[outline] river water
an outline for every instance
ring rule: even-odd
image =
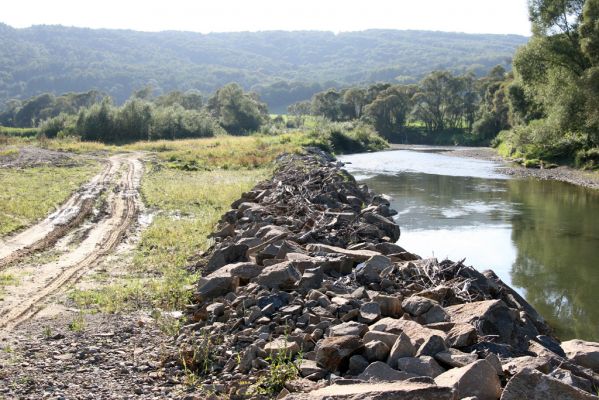
[[[599,192],[560,182],[511,178],[497,172],[501,165],[488,161],[443,155],[433,151],[398,150],[339,157],[349,172],[376,192],[391,195],[394,199],[391,206],[400,213],[394,218],[401,228],[401,237],[398,242],[402,247],[423,257],[448,258],[455,261],[465,258],[465,263],[480,270],[491,269],[503,280],[523,295],[543,316],[554,329],[560,339],[580,338],[599,342]]]

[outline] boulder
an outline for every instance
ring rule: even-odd
[[[529,368],[526,368],[511,378],[504,389],[500,400],[520,400],[524,399],[529,400],[596,400],[599,398],[590,394],[537,371]]]
[[[377,255],[370,258],[364,262],[357,265],[355,272],[357,281],[363,284],[367,284],[381,281],[381,273],[386,269],[392,266],[391,260],[387,257],[382,255]]]
[[[381,294],[377,293],[373,295],[369,295],[371,301],[376,303],[380,305],[381,315],[384,317],[398,318],[403,315],[403,311],[401,305],[401,299],[397,296],[392,296]]]
[[[306,291],[312,289],[317,289],[321,287],[324,278],[324,274],[321,268],[317,267],[318,268],[307,269],[303,272],[302,276],[298,284],[298,288]]]
[[[446,350],[447,348],[445,343],[444,338],[438,335],[430,335],[420,347],[417,352],[416,357],[425,356],[433,356],[438,353]]]
[[[360,321],[369,324],[374,322],[380,318],[381,314],[381,308],[379,304],[375,302],[364,303],[360,308]]]
[[[249,247],[244,244],[233,244],[221,248],[215,251],[207,262],[206,269],[207,272],[212,272],[228,264],[245,261],[249,261],[248,254]]]
[[[314,380],[318,380],[323,378],[327,375],[327,371],[319,367],[315,361],[310,360],[302,359],[298,367],[300,374],[302,377]]]
[[[387,364],[395,368],[397,366],[397,362],[400,358],[411,357],[415,356],[416,352],[416,349],[413,345],[409,337],[402,332],[399,334],[390,351],[389,356],[387,360]]]
[[[436,377],[435,381],[437,385],[454,388],[459,399],[470,396],[475,396],[480,400],[496,400],[500,398],[501,394],[501,384],[496,372],[492,365],[485,360],[479,360],[464,367],[451,369]]]
[[[567,358],[579,365],[591,369],[597,373],[599,373],[599,343],[585,341],[576,339],[571,341],[562,342],[561,346],[566,354]]]
[[[316,355],[315,360],[319,366],[320,366],[331,372],[341,371],[346,370],[349,358],[356,353],[362,350],[364,346],[362,340],[356,336],[340,336],[336,337],[327,337],[316,344]]]
[[[566,384],[577,388],[587,392],[593,393],[593,386],[592,382],[588,379],[580,377],[568,370],[560,368],[557,368],[548,374],[549,376],[558,380]]]
[[[321,244],[309,244],[306,248],[309,252],[318,253],[329,253],[340,254],[345,256],[355,262],[359,263],[367,260],[372,257],[376,255],[380,255],[380,253],[374,251],[366,250],[349,250],[338,247]]]
[[[361,355],[354,355],[350,357],[349,362],[349,368],[348,373],[352,375],[358,375],[364,371],[369,365],[370,364],[368,360],[363,356]]]
[[[293,393],[284,398],[284,400],[356,400],[360,399],[377,400],[454,400],[453,394],[450,388],[439,387],[429,383],[398,381],[385,383],[384,382],[374,383],[368,383],[344,385],[333,385],[316,390],[309,393]]]
[[[436,335],[445,339],[445,334],[441,331],[427,328],[413,321],[400,319],[388,318],[384,318],[369,326],[370,331],[379,331],[396,334],[403,332],[409,337],[414,345],[419,346],[423,344],[429,337]]]
[[[449,321],[450,317],[446,311],[439,305],[435,304],[425,313],[421,317],[424,323],[427,324],[440,323]]]
[[[369,380],[378,381],[392,381],[405,380],[414,377],[416,375],[396,370],[392,368],[383,362],[377,361],[371,364],[365,369],[363,373],[358,376],[358,379],[369,381]]]
[[[388,218],[382,216],[378,214],[371,212],[367,212],[362,214],[362,215],[366,222],[375,226],[380,229],[391,238],[390,242],[397,242],[400,237],[400,229],[398,225]]]
[[[478,360],[478,355],[476,354],[465,353],[453,348],[449,348],[448,350],[437,353],[434,357],[435,359],[444,364],[448,365],[452,367],[462,367],[474,362]],[[496,373],[501,372],[497,370],[497,366],[493,365]],[[501,366],[501,364],[498,365]]]
[[[420,376],[426,376],[434,378],[441,374],[445,372],[445,369],[440,366],[432,357],[427,356],[423,356],[418,358],[414,357],[410,357],[400,358],[397,363],[397,368],[402,371]]]
[[[264,346],[264,350],[269,354],[275,356],[281,353],[290,356],[297,354],[300,350],[299,345],[294,341],[290,341],[283,338],[278,338],[273,341],[268,343]]]
[[[477,327],[479,335],[498,335],[501,342],[507,343],[511,343],[515,322],[515,316],[502,300],[487,300],[477,302],[467,303],[446,307],[445,310],[450,316],[452,322],[461,323],[471,323]]]
[[[371,341],[365,344],[364,355],[368,361],[372,362],[379,361],[385,361],[389,355],[390,349],[386,344],[380,341]]]
[[[425,313],[431,309],[435,305],[439,305],[436,301],[423,297],[416,295],[410,297],[403,300],[402,305],[403,310],[407,312],[413,316],[419,316]]]
[[[301,274],[299,272],[292,264],[293,263],[287,261],[270,266],[263,269],[260,275],[259,275],[253,280],[260,285],[270,289],[276,288],[277,289],[292,289],[301,278]]]
[[[461,348],[462,347],[466,347],[476,343],[477,337],[476,329],[471,324],[467,323],[457,323],[451,328],[447,334],[446,343],[451,347]]]
[[[372,331],[368,331],[363,337],[364,344],[373,341],[380,341],[384,343],[391,349],[394,345],[396,341],[399,336],[397,335],[384,332]]]
[[[368,326],[364,324],[353,321],[349,321],[351,322],[347,322],[332,326],[329,329],[329,336],[353,336],[362,337],[368,330]]]

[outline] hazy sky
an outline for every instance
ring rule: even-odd
[[[509,33],[529,35],[530,29],[527,14],[527,0],[295,0],[135,0],[2,0],[0,21],[15,27],[26,27],[37,24],[60,24],[70,26],[101,28],[121,28],[147,31],[180,30],[203,32],[277,30],[308,30],[351,31],[375,28],[436,30],[475,33]]]

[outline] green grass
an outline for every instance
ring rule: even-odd
[[[99,171],[99,163],[90,163],[81,166],[71,167],[57,167],[49,166],[21,169],[0,169],[0,221],[0,236],[5,235],[30,225],[46,216],[63,202],[77,189]]]
[[[23,138],[30,137],[35,137],[38,133],[38,128],[20,128],[6,127],[0,126],[0,135],[3,135],[13,137],[19,137]]]
[[[158,162],[158,164],[147,164],[147,172],[142,183],[142,193],[145,204],[157,213],[153,222],[142,234],[141,240],[134,253],[133,260],[127,268],[126,274],[117,281],[96,289],[72,291],[71,298],[81,307],[107,312],[116,312],[144,308],[157,308],[163,310],[180,310],[189,302],[192,286],[200,276],[185,269],[199,252],[208,248],[210,241],[208,237],[220,217],[240,195],[269,174],[268,163],[257,169],[198,171],[183,171],[167,167],[168,163]]]

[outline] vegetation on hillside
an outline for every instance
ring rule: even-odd
[[[511,35],[486,35],[417,31],[375,30],[334,34],[330,32],[257,32],[200,34],[188,32],[165,32],[155,33],[118,30],[97,30],[56,26],[36,26],[24,29],[15,29],[0,23],[0,105],[12,99],[24,99],[44,93],[84,92],[94,88],[112,97],[117,104],[123,104],[133,91],[151,85],[159,95],[175,90],[199,90],[206,95],[231,82],[237,82],[245,89],[257,92],[273,111],[281,112],[291,103],[310,98],[314,93],[330,87],[339,87],[364,82],[393,81],[397,83],[417,81],[432,70],[445,69],[458,73],[472,71],[480,77],[498,63],[508,69],[515,49],[527,41],[526,37]]]
[[[555,161],[574,160],[579,167],[596,168],[599,162],[599,0],[535,0],[529,2],[534,35],[530,43],[520,49],[514,59],[514,80],[501,90],[507,101],[507,111],[512,129],[502,132],[498,139],[501,153],[506,156],[523,157],[531,163],[538,163],[544,160]]]

